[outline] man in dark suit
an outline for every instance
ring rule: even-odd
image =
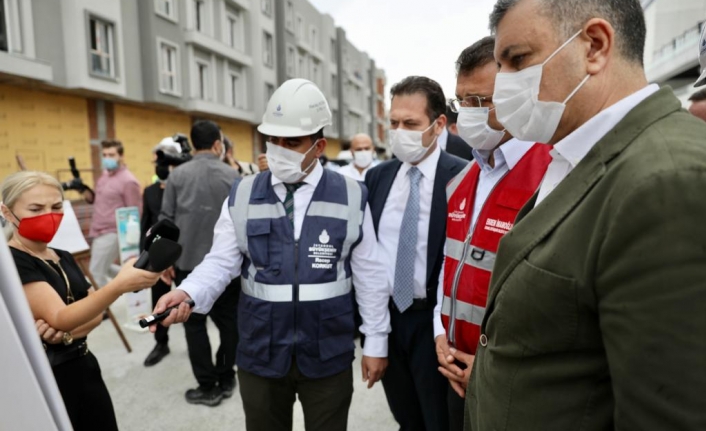
[[[432,317],[443,254],[447,211],[445,185],[466,166],[467,162],[440,150],[437,140],[446,125],[444,94],[438,83],[426,77],[408,77],[391,88],[390,143],[396,158],[368,171],[365,182],[369,190],[369,202],[382,258],[387,259],[388,283],[392,299],[390,303],[392,331],[389,338],[389,364],[383,382],[389,405],[402,430],[446,431],[448,427],[446,400],[447,383],[439,372],[434,344]]]
[[[447,127],[438,138],[438,144],[442,149],[451,154],[466,160],[473,160],[472,148],[467,145],[463,139],[458,136],[458,130],[456,126],[456,121],[459,114],[454,112],[447,106],[445,114],[447,118]]]

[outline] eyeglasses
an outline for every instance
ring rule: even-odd
[[[488,108],[492,107],[492,96],[484,96],[470,95],[460,99],[448,99],[447,103],[450,108],[452,112],[458,113],[461,107],[468,108],[466,107],[475,108]]]

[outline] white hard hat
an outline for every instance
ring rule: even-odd
[[[283,137],[298,137],[311,135],[332,124],[332,115],[328,103],[319,88],[313,82],[303,79],[292,79],[283,83],[273,94],[268,103],[262,122],[258,127],[258,131],[266,136]]]
[[[167,153],[177,154],[181,153],[181,147],[178,143],[174,141],[172,137],[166,137],[161,140],[159,144],[153,149],[153,153],[154,152],[161,150]]]
[[[702,86],[702,85],[706,84],[706,26],[705,24],[703,29],[699,43],[699,58],[700,66],[702,71],[701,75],[697,81],[694,85],[696,87]]]

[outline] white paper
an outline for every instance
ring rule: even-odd
[[[50,247],[62,250],[67,251],[73,254],[83,252],[88,250],[89,246],[83,234],[78,220],[70,201],[66,200],[63,203],[64,216],[57,232],[54,238],[49,244]]]

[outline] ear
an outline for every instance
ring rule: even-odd
[[[435,125],[433,129],[435,135],[440,135],[446,127],[447,121],[447,117],[443,114],[437,118]]]
[[[2,217],[9,222],[13,224],[15,224],[16,221],[17,223],[17,220],[6,205],[4,204],[0,204],[0,212],[2,213]]]
[[[593,18],[586,23],[581,38],[589,43],[586,54],[587,70],[588,74],[595,75],[604,70],[615,53],[615,32],[611,24],[600,18]]]
[[[324,154],[327,143],[326,139],[322,138],[316,143],[316,147],[317,147],[315,151],[316,158],[319,158]]]

